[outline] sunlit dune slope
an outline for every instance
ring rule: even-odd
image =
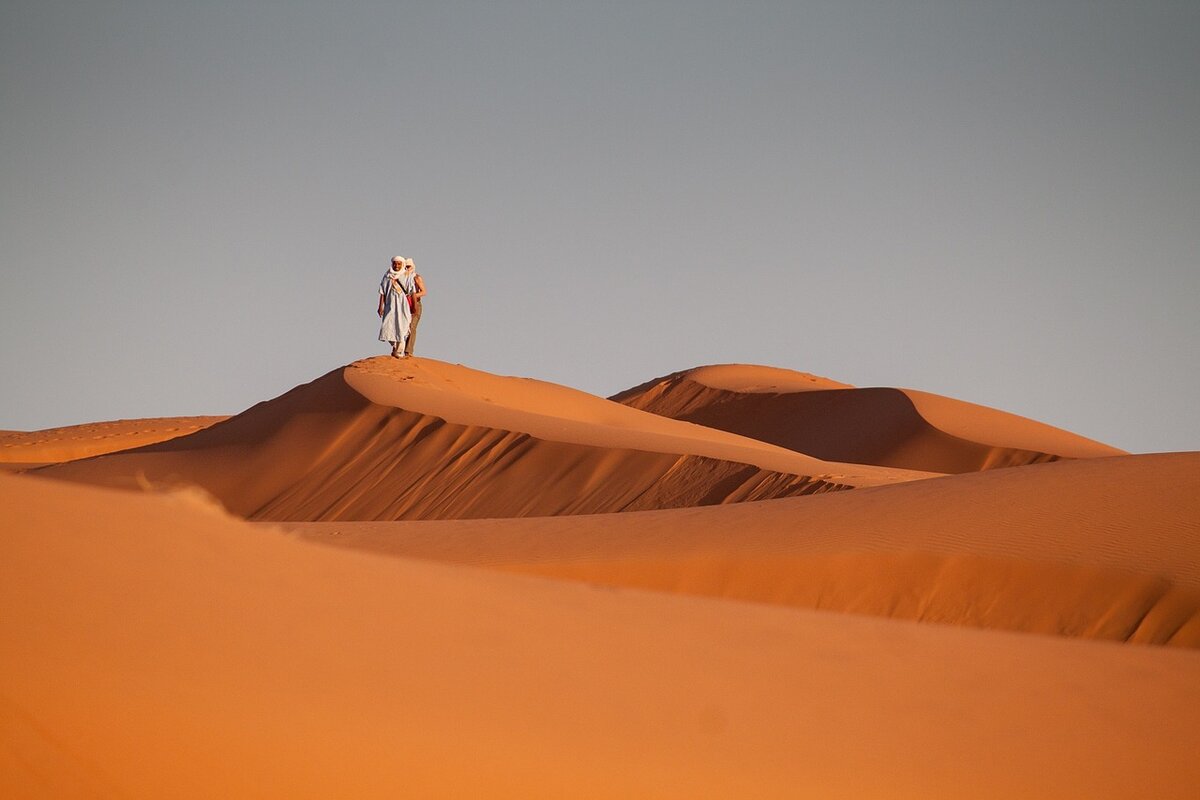
[[[73,460],[141,446],[175,438],[201,430],[227,418],[223,416],[191,416],[107,421],[33,431],[0,431],[0,463],[44,464]]]
[[[622,586],[997,629],[1195,647],[1200,646],[1200,452],[1066,461],[824,495],[716,508],[674,510],[607,517],[455,523],[303,525],[288,526],[306,538],[342,546]]]
[[[443,418],[450,422],[523,432],[542,439],[588,445],[696,455],[751,464],[767,470],[797,474],[819,474],[853,486],[876,485],[928,477],[929,473],[822,461],[770,443],[651,414],[568,387],[529,378],[502,376],[431,359],[397,360],[379,357],[356,362],[345,371],[346,382],[376,404],[404,409]]]
[[[718,365],[679,372],[620,393],[611,399],[632,407],[777,444],[822,459],[949,473],[959,473],[1064,459],[1123,455],[1123,451],[1029,419],[985,407],[911,389],[857,388],[802,373],[750,365]]]
[[[944,797],[1002,798],[1121,797],[1191,798],[1200,778],[1200,653],[978,631],[637,591],[601,591],[574,583],[315,547],[230,518],[193,495],[137,495],[23,476],[0,476],[0,653],[0,797],[267,797],[713,798]]]
[[[236,514],[260,520],[419,519],[506,517],[610,512],[713,504],[787,496],[926,476],[901,470],[831,464],[769,444],[652,415],[553,384],[497,376],[435,361],[380,358],[363,361],[331,373],[194,435],[130,451],[39,469],[44,476],[123,488],[152,484],[192,483],[204,487]]]

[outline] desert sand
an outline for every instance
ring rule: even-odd
[[[715,365],[671,374],[618,394],[611,399],[642,410],[748,436],[826,459],[946,473],[957,473],[1059,460],[1124,454],[1121,450],[1032,420],[974,404],[911,389],[859,388],[802,373],[742,365]]]
[[[560,386],[427,360],[365,359],[179,438],[130,440],[131,450],[44,449],[11,464],[57,463],[0,478],[0,797],[774,797],[1193,798],[1200,782],[1200,453],[1135,455],[997,410],[906,389],[865,389],[778,368],[726,364],[674,374],[605,400]]]
[[[929,477],[909,470],[827,462],[768,443],[644,412],[563,387],[534,380],[502,377],[427,359],[405,363],[381,356],[340,369],[194,435],[129,451],[45,468],[44,475],[130,489],[144,482],[200,485],[240,517],[263,520],[375,520],[545,516],[693,506],[813,493]]]
[[[307,539],[347,547],[598,583],[836,611],[1069,636],[1200,647],[1200,452],[1060,462],[987,474],[961,475],[886,487],[731,506],[630,514],[460,523],[297,523],[286,526]]]
[[[159,442],[190,434],[224,420],[226,416],[192,416],[108,421],[32,431],[0,431],[0,470],[20,470],[48,464],[80,459]]]

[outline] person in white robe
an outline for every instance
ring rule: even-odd
[[[408,298],[415,290],[412,268],[408,268],[404,257],[398,256],[393,259],[390,267],[381,280],[379,291],[378,314],[382,320],[378,340],[392,344],[391,356],[398,358],[405,358],[404,349],[410,327],[411,311]]]

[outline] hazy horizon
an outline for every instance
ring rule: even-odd
[[[413,256],[430,289],[416,353],[493,372],[540,378],[606,396],[670,372],[710,363],[760,363],[815,373],[857,385],[914,387],[1018,413],[1131,451],[1200,450],[1200,373],[1192,351],[1200,336],[1200,52],[1198,3],[801,3],[409,4],[0,2],[0,370],[0,429],[33,429],[118,418],[233,413],[356,359],[387,352],[376,339],[375,285],[393,254]]]

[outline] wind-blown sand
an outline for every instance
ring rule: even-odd
[[[1200,777],[1200,453],[1132,455],[1026,419],[910,390],[862,390],[802,373],[748,366],[700,368],[670,387],[657,380],[621,396],[658,414],[530,379],[497,376],[433,360],[365,359],[190,435],[0,478],[0,797],[773,797],[1194,798]],[[834,409],[789,407],[779,398],[820,396]],[[816,441],[869,464],[830,460]],[[714,428],[670,417],[711,412]]]
[[[1065,458],[1087,458],[1124,454],[1121,450],[1035,421],[971,403],[909,389],[857,388],[802,373],[747,365],[717,365],[675,373],[615,395],[612,399],[635,408],[751,437],[823,459],[947,473],[956,473],[1037,463]]]

